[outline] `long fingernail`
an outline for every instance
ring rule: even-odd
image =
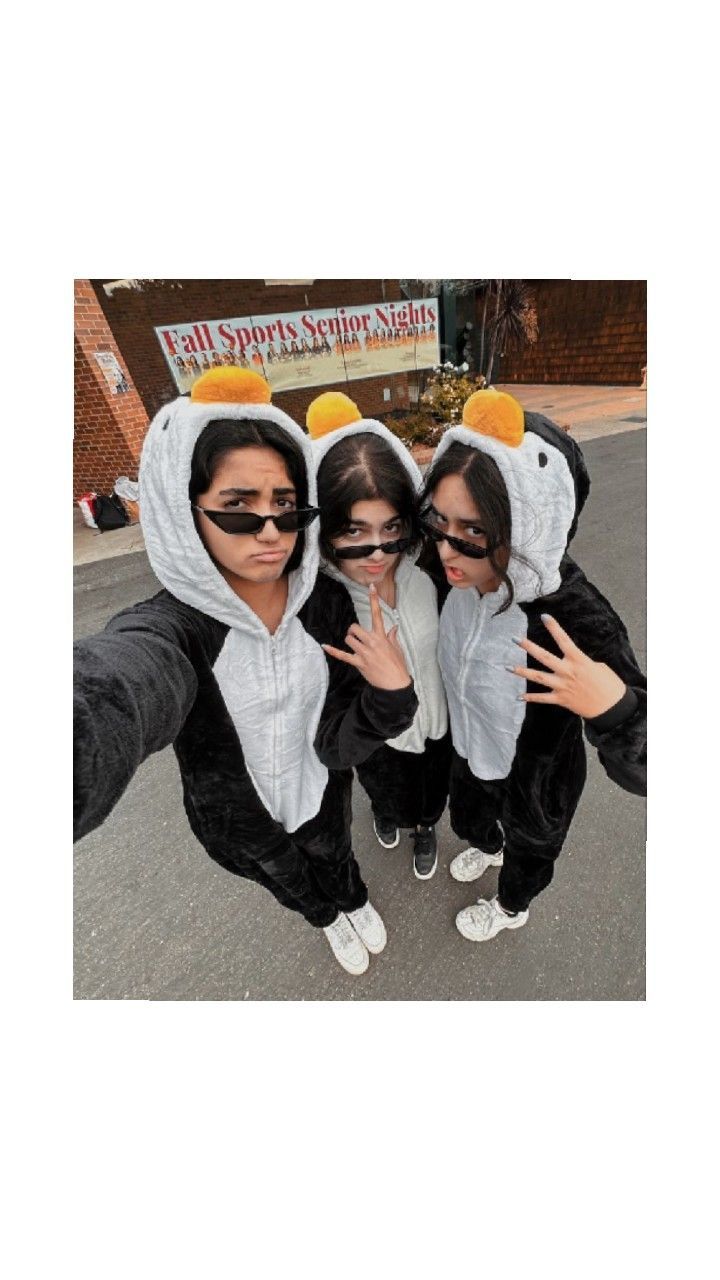
[[[513,666],[508,666],[505,666],[505,670],[513,674],[516,674],[516,668]]]
[[[540,616],[543,623],[546,623],[553,620],[550,614],[541,614]]]
[[[516,699],[516,700],[521,701],[525,701],[525,695],[518,695]]]
[[[516,637],[512,637],[513,642],[520,646],[521,648],[523,642],[520,638]]]
[[[369,590],[372,594],[376,592],[376,588],[374,584],[372,583],[370,584],[369,585]]]

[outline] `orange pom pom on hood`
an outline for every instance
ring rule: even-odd
[[[511,447],[517,447],[522,443],[524,432],[524,412],[518,401],[508,394],[489,388],[475,392],[469,397],[463,408],[462,422],[468,428],[498,440]]]
[[[191,401],[195,403],[212,403],[271,404],[271,388],[263,377],[252,370],[233,367],[217,367],[209,370],[200,376],[193,385],[190,395]]]
[[[306,423],[311,439],[317,440],[340,428],[361,420],[362,416],[356,404],[346,395],[340,392],[326,392],[317,397],[309,406],[306,416]]]

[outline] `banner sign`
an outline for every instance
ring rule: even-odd
[[[213,366],[232,365],[250,368],[264,376],[274,391],[316,386],[431,367],[440,363],[437,298],[413,300],[206,321],[154,328],[179,392],[186,393],[201,374]]]

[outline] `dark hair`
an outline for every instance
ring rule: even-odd
[[[511,508],[507,489],[497,464],[490,456],[471,446],[454,441],[427,473],[419,502],[422,511],[431,500],[433,492],[444,478],[455,474],[462,477],[481,518],[487,534],[487,544],[490,552],[488,561],[507,590],[507,598],[496,613],[503,613],[514,601],[514,587],[511,579],[496,559],[498,551],[511,549]]]
[[[354,504],[363,500],[383,499],[396,510],[405,527],[406,535],[414,540],[407,552],[413,551],[420,537],[413,483],[401,460],[386,441],[371,432],[359,432],[341,440],[330,449],[322,460],[318,472],[318,503],[321,509],[320,548],[326,559],[333,560],[334,552],[331,539],[345,532],[351,523],[351,512]]]
[[[305,461],[301,448],[279,424],[253,419],[217,419],[208,423],[199,436],[193,451],[189,487],[189,499],[193,504],[199,495],[209,489],[222,458],[235,449],[250,447],[270,448],[282,457],[296,492],[298,508],[308,507],[308,485]],[[292,554],[285,568],[285,574],[300,566],[305,544],[304,531],[300,531]]]

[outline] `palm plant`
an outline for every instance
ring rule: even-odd
[[[487,367],[485,371],[486,383],[490,385],[496,353],[507,350],[519,350],[525,343],[534,344],[538,337],[538,322],[534,296],[524,280],[495,280],[495,310],[490,325],[490,343]],[[487,296],[484,304],[487,308]]]

